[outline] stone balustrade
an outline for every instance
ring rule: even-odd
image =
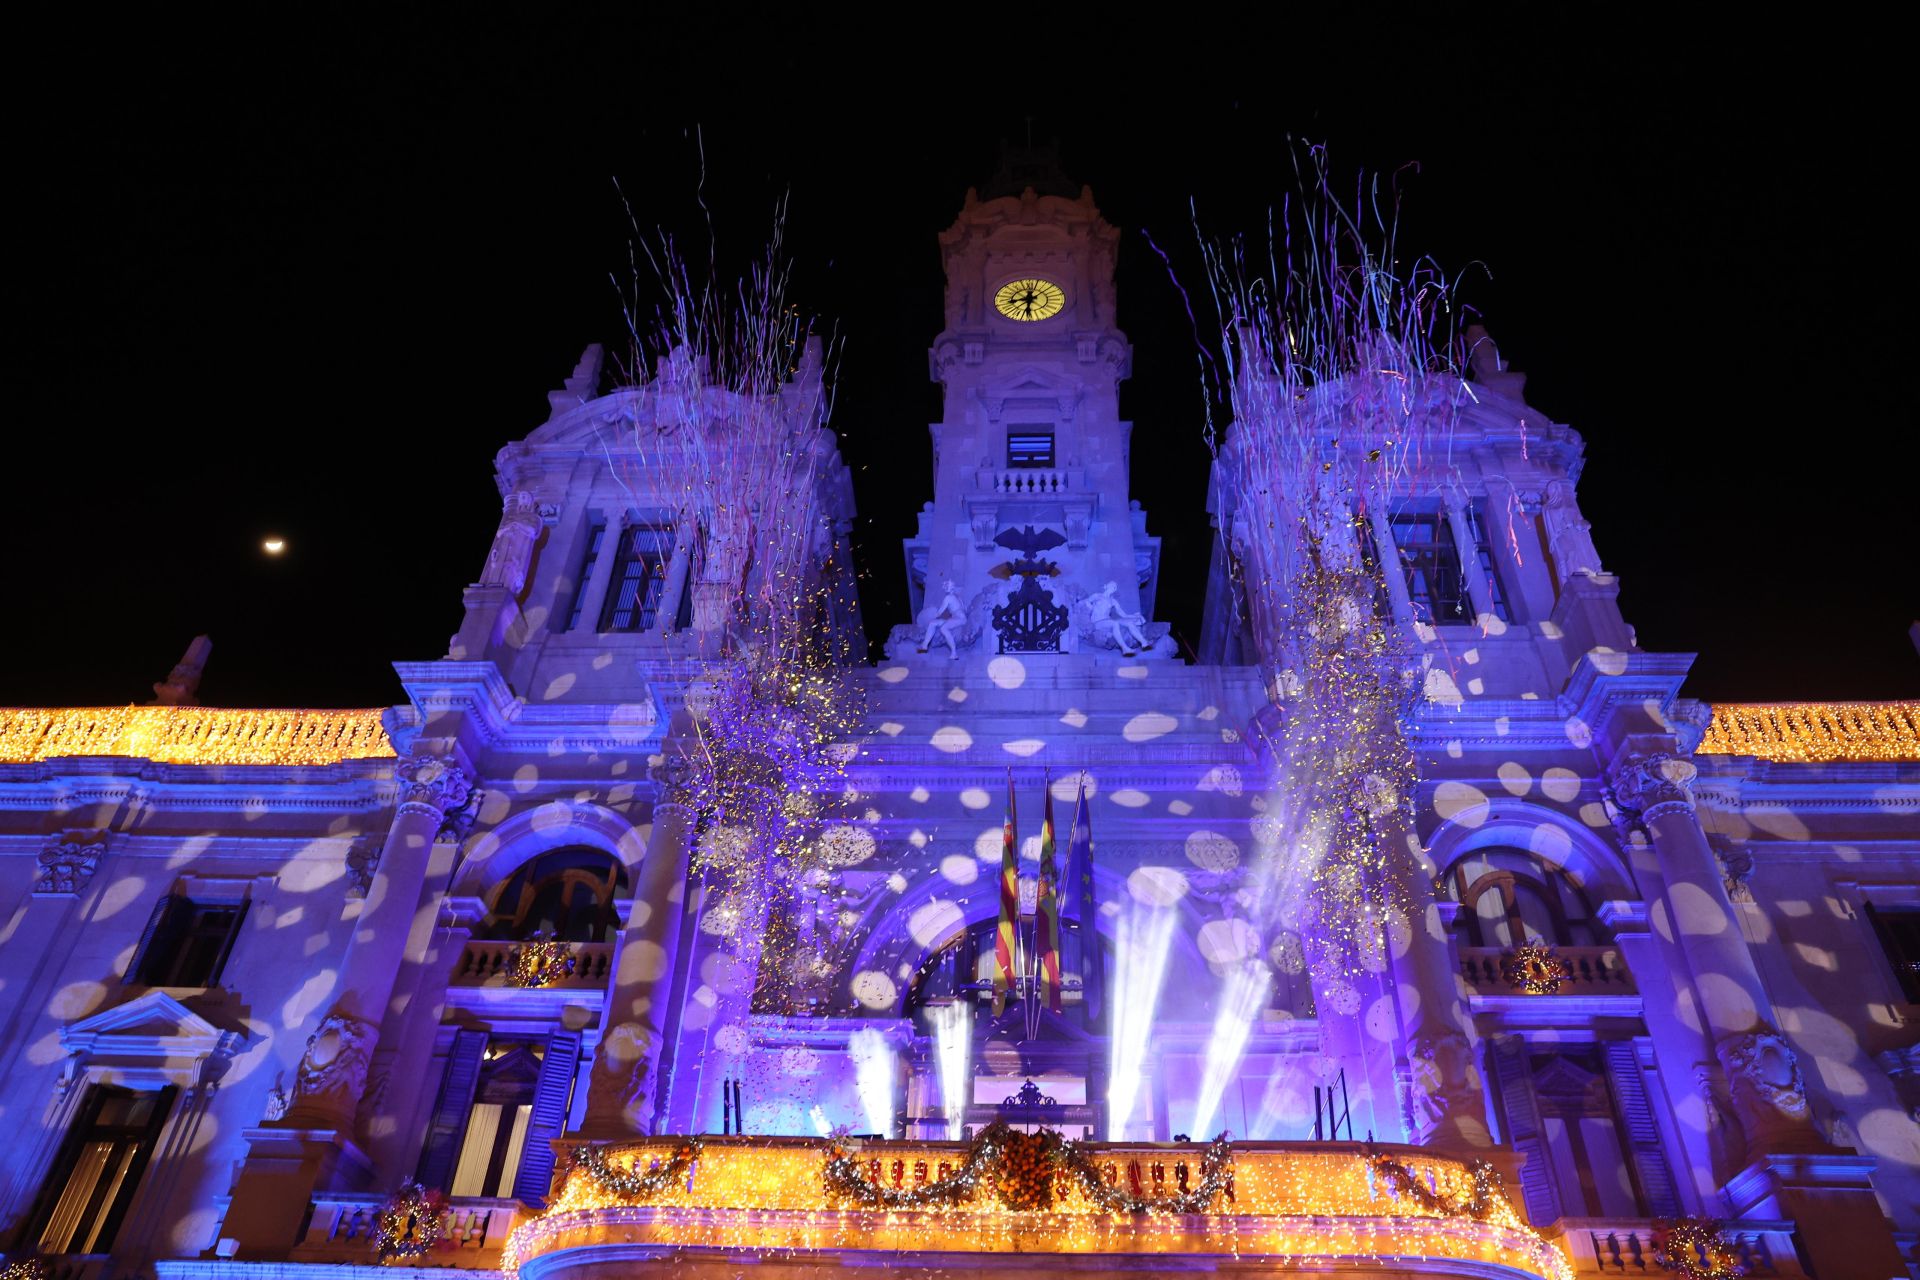
[[[1653,1220],[1562,1218],[1546,1235],[1564,1248],[1577,1276],[1666,1275],[1655,1256],[1655,1225]],[[1735,1251],[1744,1277],[1804,1277],[1792,1240],[1793,1223],[1742,1221],[1725,1223],[1722,1234]]]
[[[565,975],[537,984],[522,984],[514,981],[513,974],[516,954],[526,943],[510,940],[469,940],[450,978],[450,985],[468,987],[500,987],[524,985],[574,989],[605,988],[613,961],[614,944],[569,942],[558,944],[566,949]]]
[[[1012,497],[1057,496],[1084,490],[1084,476],[1075,470],[1048,468],[986,468],[977,473],[979,489],[995,495]]]
[[[291,1254],[292,1262],[375,1262],[374,1236],[379,1211],[390,1197],[384,1193],[331,1192],[315,1196],[306,1232]],[[501,1253],[523,1207],[517,1200],[479,1197],[452,1198],[443,1219],[439,1246],[420,1264],[489,1269],[498,1267]]]
[[[1637,986],[1617,945],[1556,947],[1551,949],[1569,971],[1553,995],[1629,995],[1637,993]],[[1494,947],[1463,947],[1459,950],[1461,973],[1474,994],[1482,996],[1514,996],[1527,994],[1507,978],[1502,964],[1511,949]]]

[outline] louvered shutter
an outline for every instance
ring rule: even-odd
[[[122,982],[162,986],[193,919],[193,903],[182,895],[168,894],[157,901]]]
[[[231,921],[207,980],[206,986],[222,985],[221,977],[234,946],[239,937],[250,906],[250,900],[242,898],[238,903]]]
[[[1532,1084],[1526,1044],[1516,1037],[1502,1036],[1494,1039],[1492,1055],[1510,1144],[1527,1158],[1519,1174],[1528,1216],[1535,1227],[1545,1227],[1562,1215],[1555,1190],[1547,1145]]]
[[[1630,1042],[1610,1042],[1603,1046],[1608,1074],[1625,1128],[1634,1167],[1647,1202],[1644,1208],[1652,1217],[1677,1218],[1680,1212],[1673,1178],[1634,1045]]]
[[[513,1186],[513,1196],[532,1207],[543,1208],[550,1184],[556,1156],[551,1142],[563,1135],[581,1050],[581,1035],[576,1032],[556,1032],[549,1037],[535,1091],[521,1160]]]
[[[443,1190],[447,1189],[470,1113],[488,1040],[487,1032],[463,1028],[456,1032],[439,1095],[432,1113],[418,1172],[418,1179],[425,1187]]]

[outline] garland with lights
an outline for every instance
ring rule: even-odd
[[[1527,943],[1506,952],[1500,960],[1501,976],[1508,985],[1528,995],[1554,995],[1573,976],[1570,967],[1552,948],[1536,943]]]
[[[442,1191],[425,1188],[410,1179],[377,1212],[371,1242],[383,1261],[420,1258],[442,1243],[444,1234],[444,1216],[448,1208],[448,1198]]]
[[[508,982],[517,988],[541,988],[554,985],[571,975],[572,963],[571,951],[567,944],[554,939],[538,935],[514,948],[507,975]]]
[[[1498,1172],[1488,1162],[1476,1160],[1466,1166],[1473,1181],[1473,1195],[1467,1200],[1437,1193],[1409,1166],[1368,1144],[1365,1151],[1371,1177],[1384,1185],[1394,1197],[1410,1197],[1425,1210],[1443,1216],[1469,1218],[1477,1222],[1487,1222],[1506,1200],[1503,1183]]]
[[[1232,1193],[1231,1141],[1224,1132],[1207,1146],[1197,1186],[1168,1196],[1141,1195],[1106,1181],[1089,1144],[1067,1141],[1051,1128],[1028,1134],[998,1120],[977,1134],[960,1166],[949,1175],[914,1187],[888,1188],[869,1178],[854,1155],[844,1147],[831,1147],[822,1177],[833,1197],[875,1209],[910,1210],[953,1205],[972,1200],[989,1189],[1002,1206],[1012,1211],[1042,1211],[1052,1206],[1063,1176],[1079,1181],[1087,1200],[1111,1212],[1137,1214],[1152,1212],[1186,1214],[1205,1212],[1222,1192]]]
[[[49,1280],[52,1273],[51,1267],[45,1258],[38,1256],[27,1256],[16,1258],[0,1258],[0,1280]]]
[[[684,1183],[698,1159],[704,1146],[702,1139],[696,1136],[677,1146],[666,1162],[654,1164],[645,1171],[635,1169],[623,1171],[612,1166],[604,1146],[592,1145],[573,1149],[567,1171],[581,1171],[599,1188],[612,1194],[632,1199],[643,1200],[659,1194],[671,1186]]]
[[[1656,1222],[1653,1235],[1654,1258],[1657,1264],[1667,1271],[1689,1280],[1735,1280],[1746,1273],[1732,1244],[1725,1238],[1718,1220],[1693,1217]]]

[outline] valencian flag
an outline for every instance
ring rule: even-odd
[[[1056,1014],[1063,1012],[1060,946],[1060,905],[1050,777],[1045,784],[1044,812],[1036,902],[1036,930],[1037,976],[1049,1010]]]
[[[1081,780],[1069,843],[1067,879],[1069,889],[1062,915],[1078,922],[1081,955],[1082,999],[1089,1029],[1097,1027],[1102,1012],[1104,992],[1104,957],[1097,926],[1097,904],[1094,892],[1090,819],[1083,773]]]
[[[1010,769],[1008,773],[1006,818],[1004,824],[998,925],[995,944],[994,993],[993,1008],[996,1018],[1003,1013],[1007,994],[1014,984],[1019,913],[1019,876],[1015,802]]]

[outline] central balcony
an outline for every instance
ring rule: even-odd
[[[613,958],[614,943],[567,942],[542,944],[508,940],[468,940],[449,978],[450,987],[516,987],[532,989],[605,989]],[[550,949],[539,964],[531,963],[526,948],[543,946]]]
[[[733,1277],[745,1262],[761,1280],[816,1275],[821,1267],[855,1267],[955,1277],[1097,1271],[1294,1270],[1340,1275],[1381,1272],[1571,1280],[1567,1256],[1531,1228],[1491,1167],[1416,1147],[1365,1147],[1343,1143],[1237,1143],[1207,1182],[1207,1149],[1199,1144],[1077,1144],[1074,1166],[1043,1164],[1015,1145],[993,1171],[966,1181],[978,1144],[886,1141],[849,1145],[832,1175],[833,1147],[823,1140],[731,1138],[655,1140],[606,1146],[566,1142],[550,1210],[516,1228],[502,1263],[525,1280],[629,1280],[644,1276]],[[1488,1153],[1510,1166],[1511,1154]]]

